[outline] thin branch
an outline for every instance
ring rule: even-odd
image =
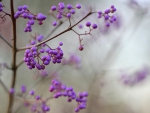
[[[41,42],[33,46],[38,46],[51,40],[54,39],[59,36],[71,30],[72,30],[73,26],[74,27],[86,18],[92,14],[96,12],[90,12],[80,20],[75,24],[72,26],[68,28],[60,33],[56,35]],[[21,51],[27,49],[32,48],[32,46],[27,46],[29,47],[23,47],[18,49],[17,51]]]
[[[9,93],[9,90],[8,89],[1,79],[0,78],[0,83],[4,90],[8,93]]]
[[[17,66],[16,65],[17,70],[24,62],[24,60],[21,60]]]
[[[7,13],[3,11],[2,12],[6,14],[4,15],[7,15],[11,17],[11,14]]]
[[[14,88],[15,87],[16,79],[17,68],[16,67],[16,57],[17,49],[16,45],[17,47],[16,40],[17,42],[16,35],[17,37],[16,32],[16,19],[14,17],[14,5],[13,0],[10,0],[11,15],[12,22],[13,26],[13,45],[12,50],[13,54],[12,59],[12,68],[13,72],[11,84],[11,88]],[[13,103],[14,103],[14,99],[13,95],[9,93],[9,102],[8,109],[7,113],[12,113]]]
[[[63,21],[59,21],[58,25],[49,33],[45,39],[49,39],[48,38],[57,28],[58,30],[58,26],[59,28],[63,23]]]
[[[0,33],[0,37],[8,46],[12,48],[12,46],[5,38],[1,36],[1,35]]]

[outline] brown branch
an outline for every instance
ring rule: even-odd
[[[17,37],[16,32],[16,20],[13,15],[14,15],[14,7],[13,0],[10,0],[11,15],[12,22],[13,26],[13,45],[12,50],[13,54],[12,61],[12,68],[13,72],[11,84],[11,88],[14,88],[15,87],[16,77],[17,68],[16,67],[16,57],[17,49],[16,45],[17,47],[16,42],[16,35]],[[13,95],[9,93],[9,102],[8,109],[7,113],[12,113],[13,103],[14,103],[14,99]]]
[[[17,70],[24,62],[24,60],[21,60],[17,66],[16,65]]]
[[[45,39],[49,39],[48,38],[54,31],[60,27],[63,23],[62,21],[59,21],[58,25],[49,33]]]
[[[8,46],[12,48],[12,46],[5,38],[0,35],[0,37]]]
[[[68,28],[60,33],[56,35],[41,42],[33,46],[38,46],[51,40],[54,39],[59,36],[71,30],[72,30],[73,26],[74,27],[86,18],[92,14],[96,12],[90,12],[80,20],[75,24],[72,26]],[[16,51],[21,51],[27,49],[32,48],[32,46],[28,46],[28,47],[17,48],[19,49]]]
[[[1,79],[0,78],[0,83],[4,90],[8,93],[9,93],[9,90],[8,89]]]

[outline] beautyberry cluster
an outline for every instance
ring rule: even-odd
[[[37,13],[39,14],[35,15],[34,14],[29,11],[31,10],[29,10],[27,5],[22,5],[24,6],[18,6],[18,11],[15,13],[14,18],[18,19],[20,17],[21,18],[28,19],[28,21],[25,28],[24,27],[24,32],[31,32],[32,30],[32,25],[34,25],[36,19],[39,23],[39,25],[42,25],[43,24],[43,20],[47,19],[46,18],[46,15],[41,14],[43,13]]]
[[[149,74],[149,69],[148,68],[144,68],[140,70],[135,73],[136,74],[131,75],[123,74],[121,77],[121,83],[122,81],[125,85],[132,86],[136,84],[141,82],[142,81],[146,79]]]
[[[34,97],[34,101],[33,99],[32,101],[24,99],[24,103],[25,107],[28,107],[29,108],[31,112],[44,113],[48,112],[49,110],[50,112],[50,108],[46,103],[47,101],[40,96],[39,95],[35,95],[35,91],[34,90],[30,90],[29,93],[30,95]],[[26,90],[26,86],[22,85],[21,88],[22,95],[23,94],[27,92]]]
[[[85,109],[86,107],[86,105],[88,94],[87,92],[79,92],[77,97],[76,98],[77,103],[78,101],[78,105],[76,109],[75,107],[75,112],[79,112],[81,109]]]
[[[3,11],[3,7],[4,7],[2,3],[0,1],[0,12]]]
[[[39,70],[44,70],[46,65],[49,65],[52,60],[53,65],[54,64],[59,63],[61,63],[61,61],[63,57],[64,54],[61,48],[61,47],[63,44],[64,43],[60,42],[58,47],[55,49],[50,48],[47,44],[43,43],[45,44],[43,44],[39,47],[34,46],[30,49],[26,49],[25,52],[24,57],[24,61],[28,67],[30,69],[37,68]],[[39,35],[35,37],[37,38],[36,39],[31,41],[31,45],[35,45],[36,44],[36,40],[39,41],[37,42],[41,42],[44,37],[43,35]],[[40,55],[45,54],[42,56]],[[41,60],[41,65],[40,63]]]
[[[75,15],[75,9],[71,4],[67,4],[65,7],[65,4],[62,2],[58,3],[58,6],[52,6],[51,8],[52,14],[54,11],[57,12],[56,17],[58,20],[63,18],[64,17],[70,19],[71,18],[74,13]],[[77,9],[81,9],[81,5],[79,4],[77,4],[76,7]],[[57,25],[57,21],[55,21],[51,24],[54,26],[56,26]],[[67,11],[64,10],[67,9]]]
[[[116,17],[112,15],[111,17],[109,14],[109,13],[113,13],[117,10],[116,9],[113,4],[112,6],[111,4],[111,8],[104,11],[105,12],[99,11],[98,14],[98,18],[101,18],[103,16],[106,22],[106,26],[109,27],[111,22],[112,24],[115,20],[116,22]]]
[[[75,68],[79,69],[81,66],[81,59],[78,55],[74,54],[70,54],[68,59],[64,58],[63,57],[62,64],[62,65],[66,65],[75,66]]]
[[[52,80],[52,82],[50,86],[50,92],[54,92],[54,98],[57,98],[62,96],[67,97],[68,97],[68,100],[66,101],[71,102],[72,100],[76,100],[76,102],[78,102],[77,108],[75,108],[75,112],[79,112],[79,110],[87,108],[86,107],[87,98],[85,98],[89,95],[88,94],[87,92],[81,92],[77,95],[72,87],[68,87],[62,84],[60,81],[56,80]]]

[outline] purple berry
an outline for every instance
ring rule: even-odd
[[[34,90],[31,90],[30,93],[30,95],[34,95]]]
[[[81,45],[79,47],[80,52],[81,51],[85,48]]]
[[[78,3],[76,6],[77,9],[80,9],[81,7],[80,3],[79,5]]]
[[[91,25],[90,21],[89,23],[88,21],[86,24],[87,27],[90,27]]]
[[[68,4],[67,7],[69,10],[72,9],[72,5],[70,4]]]
[[[23,8],[25,10],[29,9],[28,8],[28,6],[27,5],[23,5],[22,9]]]
[[[18,6],[18,11],[22,11],[22,6]]]
[[[71,14],[75,14],[75,10],[73,9],[71,9],[70,12]]]
[[[70,18],[71,18],[71,14],[69,13],[67,13],[67,17]]]
[[[94,30],[95,29],[97,28],[97,24],[93,24],[92,26]]]
[[[57,24],[57,22],[55,21],[51,24],[54,26],[58,25]]]
[[[52,6],[51,9],[53,11],[55,11],[57,7],[56,6]]]

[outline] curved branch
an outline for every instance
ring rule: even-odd
[[[97,13],[95,12],[89,12],[89,13],[76,23],[65,30],[60,33],[56,35],[41,42],[33,46],[38,46],[51,40],[69,31],[72,30],[73,26],[74,27],[82,21],[89,16],[94,13]],[[17,48],[19,49],[16,51],[21,51],[27,49],[32,48],[32,46],[28,46],[28,47]]]
[[[0,37],[8,46],[12,48],[12,46],[5,38],[0,35]]]

